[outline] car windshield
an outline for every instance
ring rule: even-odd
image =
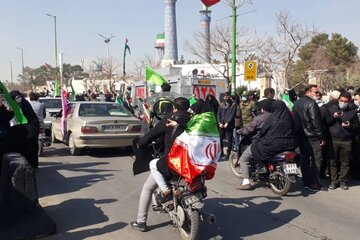
[[[39,102],[44,103],[45,107],[45,108],[49,109],[47,108],[62,108],[61,101],[60,97],[59,99],[39,99]]]
[[[131,113],[122,106],[118,104],[99,104],[83,103],[80,105],[79,112],[79,116],[88,117],[86,116],[93,117],[112,116],[117,116],[126,117],[131,115]]]

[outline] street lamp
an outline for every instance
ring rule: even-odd
[[[17,50],[18,48],[21,52],[22,66],[22,74],[24,78],[24,59],[23,48],[17,47]]]
[[[56,73],[56,81],[58,78],[58,63],[57,46],[57,30],[56,17],[57,16],[53,15],[47,13],[46,15],[53,18],[54,20],[54,25],[55,41],[55,63],[56,71],[55,69]],[[60,82],[60,86],[62,86],[62,82]]]
[[[115,37],[112,33],[110,37],[106,37],[101,34],[98,35],[105,39],[104,41],[107,45],[107,58],[109,62],[110,60],[109,47],[110,39],[114,37]]]
[[[10,65],[10,74],[11,78],[9,79],[11,79],[11,83],[13,83],[13,72],[12,61],[8,61]]]

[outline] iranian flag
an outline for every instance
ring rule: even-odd
[[[168,166],[183,177],[187,183],[192,183],[193,179],[203,172],[205,172],[205,178],[210,179],[214,177],[217,164],[221,154],[219,133],[218,132],[216,119],[213,112],[206,112],[206,113],[195,115],[189,122],[185,131],[175,139],[168,156]]]

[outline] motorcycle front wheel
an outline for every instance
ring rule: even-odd
[[[185,220],[182,226],[178,226],[180,234],[180,238],[183,240],[194,240],[198,239],[199,229],[199,212],[188,207],[188,209],[184,209],[185,211]]]
[[[229,164],[231,171],[236,177],[241,178],[240,165],[238,157],[238,153],[235,151],[231,151],[229,158]]]
[[[282,196],[288,193],[289,190],[291,185],[291,182],[287,175],[283,172],[275,172],[270,175],[272,175],[269,183],[272,191],[273,192],[278,195]]]

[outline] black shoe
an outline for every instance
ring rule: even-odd
[[[332,190],[336,190],[334,189],[338,188],[338,183],[336,182],[331,182],[330,187],[329,185],[328,189]]]
[[[327,189],[318,183],[314,183],[316,184],[305,185],[304,187],[309,190],[313,192],[322,191],[326,191]]]
[[[130,223],[131,228],[135,230],[142,231],[140,232],[145,232],[147,229],[146,223],[145,222],[141,223],[136,222],[138,221],[134,221]]]
[[[343,180],[341,183],[340,181],[340,188],[343,190],[348,190],[349,188]]]

